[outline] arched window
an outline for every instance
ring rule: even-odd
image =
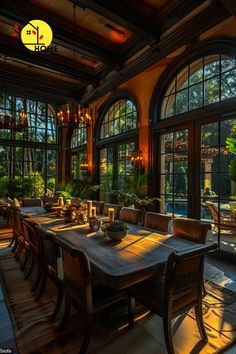
[[[113,103],[107,111],[102,121],[100,129],[100,139],[103,139],[107,138],[136,129],[137,125],[137,112],[136,107],[133,101],[129,99],[122,98]]]
[[[58,149],[57,128],[55,118],[55,112],[52,106],[46,103],[20,97],[16,97],[5,93],[0,93],[0,122],[1,126],[0,133],[0,195],[3,195],[6,191],[12,196],[21,197],[40,196],[46,193],[54,193],[57,179],[57,159]],[[22,112],[26,113],[27,123],[23,128],[17,128]]]
[[[209,55],[200,58],[190,63],[180,70],[173,78],[165,91],[161,107],[161,119],[163,119],[190,111],[221,101],[231,98],[236,96],[236,59],[233,58],[227,55]]]
[[[137,109],[134,100],[128,97],[118,97],[114,102],[114,97],[110,105],[106,103],[106,108],[102,116],[98,138],[97,147],[102,146],[99,150],[99,162],[100,199],[107,202],[111,201],[111,191],[115,189],[121,190],[126,188],[127,179],[135,173],[135,170],[131,163],[131,154],[137,147],[137,136],[136,132],[137,124]]]
[[[75,128],[72,133],[70,141],[71,157],[71,176],[74,178],[82,179],[86,179],[88,175],[88,171],[87,146],[87,128],[86,124],[80,123],[79,122],[78,128]]]

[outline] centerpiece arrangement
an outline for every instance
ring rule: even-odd
[[[75,205],[70,202],[71,203],[66,203],[66,205],[64,209],[64,219],[65,223],[73,222],[77,222],[79,224],[85,224],[87,221],[88,220],[87,215],[87,204],[81,200],[79,199],[78,198],[76,205]]]

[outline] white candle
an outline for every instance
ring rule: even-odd
[[[69,206],[71,203],[71,199],[67,199],[66,202],[66,206]]]
[[[92,207],[91,209],[91,213],[92,217],[96,217],[96,207]]]
[[[87,215],[89,219],[92,215],[91,212],[92,214],[92,209],[91,211],[92,207],[92,202],[93,201],[89,200],[87,202]]]
[[[64,198],[63,197],[59,197],[59,205],[62,207],[64,207]]]
[[[113,222],[114,220],[114,208],[108,208],[108,218],[109,222]]]

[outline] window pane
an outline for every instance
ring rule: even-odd
[[[236,69],[235,69],[233,70],[232,70],[223,74],[222,75],[221,88],[221,92],[222,100],[236,96]]]
[[[204,82],[204,104],[207,105],[214,103],[219,101],[220,97],[219,96],[219,77],[217,77],[208,80]]]
[[[191,87],[190,86],[189,93],[189,109],[191,110],[202,107],[203,105],[203,84],[202,83],[195,85]]]

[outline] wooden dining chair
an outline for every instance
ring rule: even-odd
[[[24,214],[18,210],[17,209],[14,213],[14,230],[16,246],[15,259],[18,260],[19,260],[22,253],[22,252],[27,250],[27,242],[25,239],[23,225],[23,220],[29,217],[29,216]],[[23,264],[24,266],[24,261]]]
[[[173,236],[174,236],[186,239],[194,242],[201,243],[205,243],[207,238],[208,231],[211,230],[211,224],[195,219],[180,218],[176,218],[173,222]]]
[[[42,202],[40,198],[31,198],[27,199],[23,199],[22,202],[22,207],[31,207],[42,206]]]
[[[35,231],[34,226],[39,225],[35,220],[31,218],[24,219],[23,224],[23,226],[25,239],[27,239],[29,245],[28,250],[26,262],[26,264],[28,260],[32,260],[28,270],[25,275],[24,280],[28,279],[32,273],[35,266],[36,266],[37,270],[37,275],[31,289],[31,292],[35,291],[39,284],[41,278],[41,274],[42,272],[40,259],[42,246],[41,238],[39,236]]]
[[[96,214],[99,215],[103,215],[104,209],[104,203],[103,201],[99,201],[93,200],[92,202],[92,206],[95,207],[96,207]]]
[[[63,299],[63,275],[62,271],[61,254],[58,245],[54,242],[56,234],[52,232],[47,230],[39,225],[34,225],[35,231],[40,238],[41,239],[40,260],[41,277],[40,280],[39,288],[36,295],[36,300],[39,300],[43,294],[45,290],[48,278],[55,284],[57,291],[57,298],[55,307],[49,319],[54,320],[59,312]]]
[[[160,231],[164,233],[167,233],[169,224],[170,223],[172,218],[170,218],[172,217],[165,214],[156,213],[152,212],[146,212],[145,217],[144,227],[150,228],[155,230]]]
[[[9,206],[6,208],[7,220],[8,225],[12,230],[12,238],[9,245],[7,246],[9,247],[13,246],[13,252],[14,252],[17,246],[16,241],[15,235],[16,227],[16,223],[15,214],[17,210],[19,209],[14,206]]]
[[[114,218],[115,220],[119,218],[119,214],[121,209],[121,206],[117,204],[105,203],[104,205],[104,209],[103,214],[104,216],[108,216],[108,210],[109,208],[113,208],[114,210]]]
[[[139,209],[130,208],[126,207],[122,207],[120,211],[119,218],[120,220],[128,223],[137,225],[142,214],[141,210]]]
[[[207,343],[208,340],[204,326],[202,314],[202,294],[203,282],[204,260],[204,254],[216,249],[216,244],[209,245],[202,245],[198,248],[193,250],[181,252],[174,252],[169,255],[166,265],[164,277],[160,277],[153,280],[147,281],[132,287],[128,291],[130,298],[129,315],[131,326],[133,326],[133,317],[135,306],[135,300],[137,300],[147,307],[151,311],[163,318],[164,333],[166,346],[168,354],[174,354],[174,348],[172,340],[171,325],[171,320],[194,307],[199,333],[204,343]]]
[[[93,319],[94,314],[112,305],[125,299],[127,300],[127,295],[124,291],[113,290],[104,286],[92,284],[91,269],[89,260],[86,254],[80,249],[74,249],[57,239],[55,240],[62,247],[63,257],[64,278],[65,294],[65,305],[63,318],[59,326],[59,330],[63,329],[69,317],[71,304],[80,311],[84,318],[85,325],[85,329],[83,338],[79,353],[81,354],[85,354],[87,351],[92,333]]]

